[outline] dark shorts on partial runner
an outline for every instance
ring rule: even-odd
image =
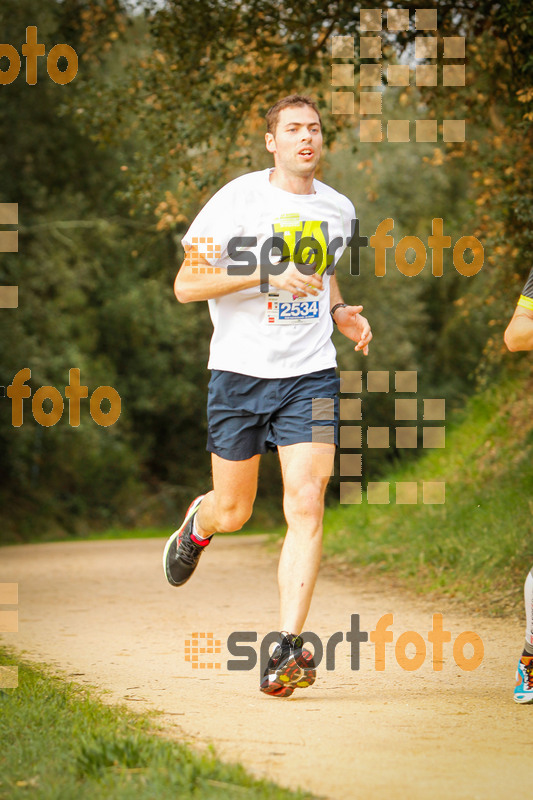
[[[207,450],[225,459],[236,461],[247,459],[282,446],[305,442],[327,442],[338,444],[339,399],[340,382],[334,367],[305,375],[286,378],[264,379],[226,371],[213,370],[209,384],[207,409],[208,417],[208,435]]]

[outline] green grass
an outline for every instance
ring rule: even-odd
[[[462,415],[446,426],[446,448],[429,451],[417,461],[393,471],[383,479],[390,483],[390,505],[370,505],[365,500],[359,505],[343,505],[325,512],[325,554],[341,557],[355,566],[370,566],[378,572],[391,573],[421,592],[437,590],[444,594],[475,600],[479,606],[495,612],[520,604],[523,581],[533,562],[533,400],[530,381],[515,378],[472,398]],[[421,481],[446,481],[446,501],[444,505],[423,505]],[[418,505],[395,505],[394,483],[415,480],[419,487]]]
[[[1,665],[19,664],[19,687],[15,689],[0,689],[0,800],[29,797],[41,800],[172,800],[178,798],[196,798],[203,800],[246,798],[253,800],[283,800],[311,798],[309,794],[289,792],[268,782],[255,780],[240,766],[223,764],[211,753],[202,756],[182,744],[164,739],[154,731],[154,717],[135,715],[127,710],[107,706],[92,698],[86,689],[51,676],[44,671],[19,662],[5,651],[0,651]]]
[[[81,538],[85,540],[139,539],[142,538],[167,538],[173,530],[171,526],[169,527],[155,527],[135,529],[121,528],[112,528],[101,531],[91,532]],[[271,524],[266,525],[252,519],[243,528],[231,535],[238,535],[245,536],[257,534],[271,533],[272,531],[281,532],[280,526],[273,528]],[[36,542],[42,542],[43,538],[34,540]],[[287,526],[283,526],[283,532],[285,532]],[[76,539],[80,539],[81,537],[76,537]]]

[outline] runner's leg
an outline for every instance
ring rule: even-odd
[[[248,459],[237,461],[226,460],[212,452],[213,490],[207,493],[201,503],[196,518],[197,529],[200,536],[206,537],[215,532],[231,532],[239,530],[251,516],[257,489],[258,474],[260,455],[256,455]]]
[[[524,593],[526,616],[526,627],[524,648],[521,656],[519,660],[516,675],[516,682],[514,690],[514,699],[517,703],[524,704],[529,704],[533,703],[533,567],[526,579],[524,587]]]
[[[299,443],[278,448],[283,477],[284,491],[284,511],[288,527],[283,546],[278,569],[278,580],[280,596],[280,630],[295,634],[301,633],[308,613],[319,567],[322,549],[322,526],[325,490],[333,467],[335,444]]]
[[[528,574],[524,586],[524,596],[526,616],[526,625],[525,640],[524,655],[533,655],[533,567]]]

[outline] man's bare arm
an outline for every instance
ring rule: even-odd
[[[504,334],[504,341],[507,347],[511,352],[533,350],[533,312],[518,305]]]
[[[344,302],[338,285],[335,273],[332,273],[330,277],[330,309],[339,303],[343,303]]]
[[[245,289],[256,287],[265,281],[261,274],[261,268],[258,264],[251,275],[247,276],[228,274],[227,269],[214,267],[197,251],[190,249],[187,254],[174,282],[174,292],[179,302],[184,303],[213,299]],[[320,276],[303,274],[292,262],[287,264],[280,275],[268,274],[268,283],[273,287],[293,292],[299,296],[316,295],[322,288],[322,280]],[[193,265],[192,256],[195,256]]]
[[[227,270],[214,267],[200,254],[191,248],[187,253],[174,282],[174,291],[178,302],[185,303],[212,299],[244,289],[259,286],[261,282],[259,268],[258,265],[251,276],[228,275]]]
[[[356,342],[355,351],[363,350],[364,355],[368,355],[368,346],[372,338],[371,328],[366,318],[359,313],[363,310],[363,306],[348,306],[340,308],[335,312],[335,321],[340,332],[351,340]],[[344,302],[334,273],[330,278],[330,309],[334,307],[336,304]]]

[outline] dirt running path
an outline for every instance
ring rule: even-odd
[[[516,706],[512,700],[515,664],[524,634],[519,621],[495,621],[479,616],[460,616],[445,604],[413,599],[396,590],[386,591],[387,584],[350,581],[326,570],[320,577],[307,627],[326,641],[333,632],[349,630],[351,613],[360,613],[362,630],[372,631],[382,614],[394,613],[394,643],[386,647],[386,670],[380,673],[374,669],[374,644],[361,644],[361,670],[351,671],[349,644],[338,644],[336,669],[328,672],[323,665],[315,685],[284,700],[269,699],[258,691],[259,667],[251,671],[228,671],[226,640],[231,631],[258,631],[259,640],[277,625],[276,554],[265,550],[263,538],[217,537],[187,588],[173,589],[166,584],[161,567],[162,540],[142,540],[47,544],[0,549],[0,582],[19,582],[19,633],[3,635],[2,640],[30,657],[56,666],[74,680],[107,689],[110,702],[125,702],[136,710],[157,708],[169,733],[199,746],[212,741],[222,759],[241,762],[256,775],[268,777],[286,786],[304,788],[328,798],[464,800],[506,798],[526,792],[531,778],[532,708]],[[453,640],[464,630],[475,630],[483,639],[486,654],[480,667],[472,672],[462,671],[454,662],[451,643],[444,645],[443,671],[433,672],[430,645],[424,665],[416,671],[404,671],[396,662],[394,644],[402,631],[417,631],[427,640],[433,613],[442,613]],[[221,668],[194,669],[184,656],[185,641],[195,632],[212,632],[222,643]]]

